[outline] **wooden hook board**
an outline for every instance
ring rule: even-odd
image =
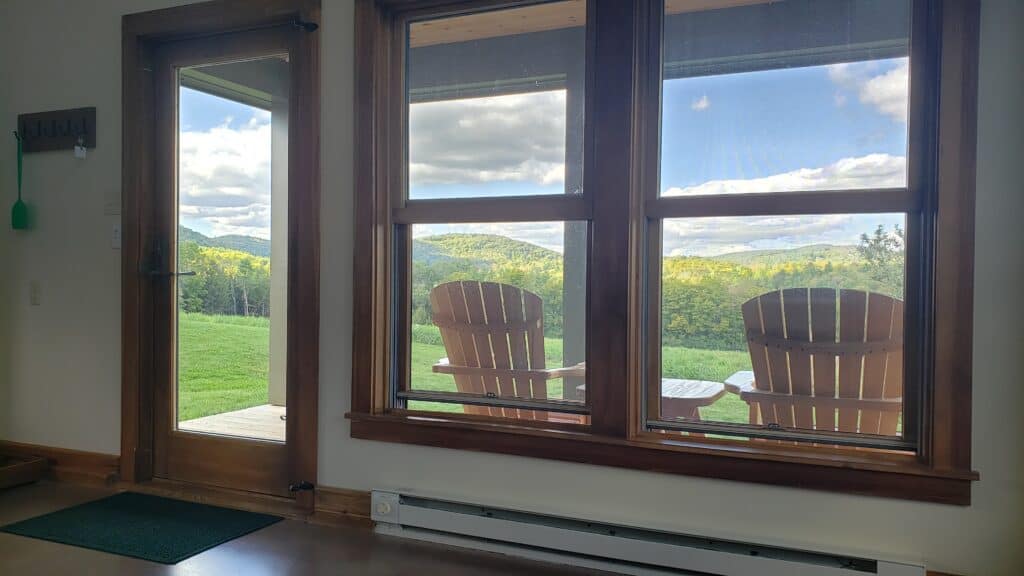
[[[23,139],[23,152],[28,153],[59,150],[72,150],[81,138],[85,148],[96,148],[96,107],[89,107],[18,115],[18,131]]]

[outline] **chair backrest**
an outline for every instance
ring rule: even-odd
[[[535,294],[510,285],[475,281],[453,281],[434,287],[430,294],[433,323],[439,327],[450,365],[477,368],[512,369],[510,376],[482,376],[462,374],[453,374],[458,392],[537,399],[547,399],[547,381],[528,371],[545,369],[542,300]],[[546,419],[546,413],[515,409],[466,406],[466,413],[532,419]],[[524,371],[522,376],[515,376],[516,369]]]
[[[896,435],[902,404],[903,382],[903,301],[885,295],[862,291],[825,288],[795,288],[770,292],[746,301],[742,310],[754,375],[754,391],[741,394],[750,406],[750,422],[760,424],[778,423],[782,427],[886,435]]]

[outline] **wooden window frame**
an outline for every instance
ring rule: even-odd
[[[688,198],[685,209],[674,199],[650,197],[658,160],[656,141],[660,76],[650,72],[660,65],[660,40],[653,43],[651,27],[660,25],[659,2],[588,2],[584,197],[559,197],[546,220],[588,217],[591,223],[588,275],[587,380],[591,425],[558,425],[546,422],[398,410],[391,405],[390,387],[395,363],[391,266],[396,255],[391,240],[394,224],[438,217],[428,203],[410,202],[400,207],[404,161],[403,25],[405,18],[446,15],[527,4],[521,0],[356,0],[355,135],[355,290],[351,435],[356,438],[473,450],[822,490],[963,505],[969,505],[973,473],[970,453],[974,195],[978,28],[978,0],[914,0],[912,91],[910,147],[918,152],[910,157],[906,190],[867,190],[838,197],[825,192],[797,192],[807,212],[858,210],[869,204],[877,212],[918,210],[930,219],[933,253],[921,256],[922,296],[928,304],[921,313],[928,337],[921,345],[920,375],[907,374],[922,384],[918,393],[920,421],[915,453],[757,442],[728,441],[652,433],[642,417],[650,350],[645,347],[649,217],[713,215],[721,210],[719,197]],[[535,218],[531,199],[459,201],[473,221],[492,213],[491,221]],[[751,215],[783,210],[769,197],[748,197]],[[443,219],[452,222],[452,211],[445,208]]]

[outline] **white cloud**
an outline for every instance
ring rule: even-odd
[[[663,249],[665,254],[676,256],[681,255],[711,256],[725,253],[767,248],[790,248],[815,244],[851,244],[856,242],[860,232],[870,231],[866,229],[850,229],[859,217],[855,215],[842,214],[838,215],[726,217],[674,219],[666,220],[663,229]]]
[[[475,184],[491,182],[521,182],[543,185],[558,184],[564,182],[565,140],[565,90],[421,103],[409,106],[409,173],[410,187],[437,184]]]
[[[695,100],[691,104],[691,109],[698,112],[707,110],[711,106],[711,102],[706,94]]]
[[[180,136],[179,155],[180,169],[179,173],[180,213],[186,222],[203,221],[212,235],[238,234],[270,238],[270,203],[271,131],[269,113],[257,113],[247,123],[237,128],[231,127],[230,117],[221,125],[205,131],[183,131]]]
[[[862,103],[873,106],[880,112],[900,122],[907,122],[909,82],[909,60],[903,57],[896,67],[882,71],[877,62],[842,63],[829,66],[828,72],[831,80],[841,88],[856,93]],[[836,103],[840,106],[845,103],[845,95],[840,98],[837,94]]]
[[[758,193],[809,190],[828,190],[897,187],[906,185],[906,158],[884,154],[872,154],[861,157],[843,158],[832,164],[819,168],[805,168],[765,177],[749,179],[715,180],[688,187],[671,187],[663,191],[663,196],[689,196],[715,194]]]

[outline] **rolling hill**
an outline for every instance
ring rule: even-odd
[[[266,258],[270,256],[271,245],[269,240],[255,237],[239,235],[228,235],[213,237],[209,237],[199,232],[183,226],[179,226],[179,242],[192,241],[201,246],[231,249],[247,253],[256,256]]]
[[[417,238],[413,242],[413,261],[431,264],[448,261],[464,261],[480,265],[511,264],[535,265],[542,264],[560,264],[562,257],[558,252],[529,243],[497,235],[479,234],[446,234]]]
[[[863,261],[855,245],[842,245],[816,244],[790,249],[758,250],[728,253],[715,256],[707,259],[722,261],[745,266],[772,266],[792,262],[831,262],[835,264],[855,264]]]

